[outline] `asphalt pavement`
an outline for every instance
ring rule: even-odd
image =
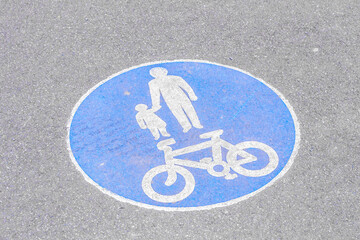
[[[159,1],[11,1],[1,0],[0,5],[0,111],[1,155],[0,166],[0,239],[8,240],[19,239],[261,239],[360,239],[360,140],[360,4],[359,0],[309,1]],[[272,186],[250,198],[230,206],[207,210],[184,212],[168,212],[143,208],[119,201],[103,193],[87,182],[72,163],[67,148],[67,124],[74,106],[89,89],[116,72],[143,63],[177,59],[199,59],[240,68],[264,80],[280,91],[292,105],[299,121],[301,133],[300,147],[291,169]]]

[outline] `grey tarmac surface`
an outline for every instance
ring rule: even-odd
[[[167,1],[12,1],[0,0],[0,78],[1,82],[0,107],[1,113],[0,210],[0,239],[185,239],[360,239],[360,171],[360,89],[360,5],[359,1]],[[299,120],[302,137],[299,152],[290,170],[272,186],[253,197],[232,206],[205,211],[183,212],[167,212],[145,209],[117,201],[86,182],[71,161],[66,147],[67,123],[72,109],[81,96],[94,85],[122,69],[148,62],[175,59],[201,59],[237,67],[265,80],[284,94],[293,107]]]

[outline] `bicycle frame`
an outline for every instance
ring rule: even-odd
[[[165,160],[167,164],[174,164],[181,165],[189,167],[194,167],[199,168],[206,169],[207,164],[196,161],[179,159],[175,158],[177,156],[183,155],[189,153],[196,152],[204,149],[211,148],[212,150],[212,158],[214,162],[222,162],[222,148],[230,149],[233,145],[219,138],[218,139],[214,139],[191,146],[190,146],[175,150],[170,153],[165,153]]]
[[[170,166],[174,165],[178,165],[188,167],[202,169],[209,169],[209,162],[217,163],[223,166],[226,162],[222,160],[222,148],[230,149],[233,145],[226,141],[220,138],[220,135],[224,132],[221,130],[217,130],[212,132],[211,132],[200,135],[202,139],[210,138],[210,140],[195,145],[189,146],[179,149],[174,150],[168,145],[174,144],[176,140],[172,139],[168,139],[161,142],[158,145],[159,150],[163,150],[164,152],[166,165]],[[174,157],[182,155],[189,153],[196,152],[208,148],[212,148],[212,157],[204,158],[199,161],[196,161],[188,159],[179,159]],[[206,160],[202,163],[201,160]]]

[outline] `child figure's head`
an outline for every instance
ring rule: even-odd
[[[135,110],[140,112],[143,111],[147,110],[148,106],[144,104],[139,104],[135,106]]]

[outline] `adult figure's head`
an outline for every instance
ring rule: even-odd
[[[156,68],[152,68],[150,71],[150,75],[154,77],[155,78],[159,78],[167,75],[168,72],[167,69],[160,67],[154,67]]]

